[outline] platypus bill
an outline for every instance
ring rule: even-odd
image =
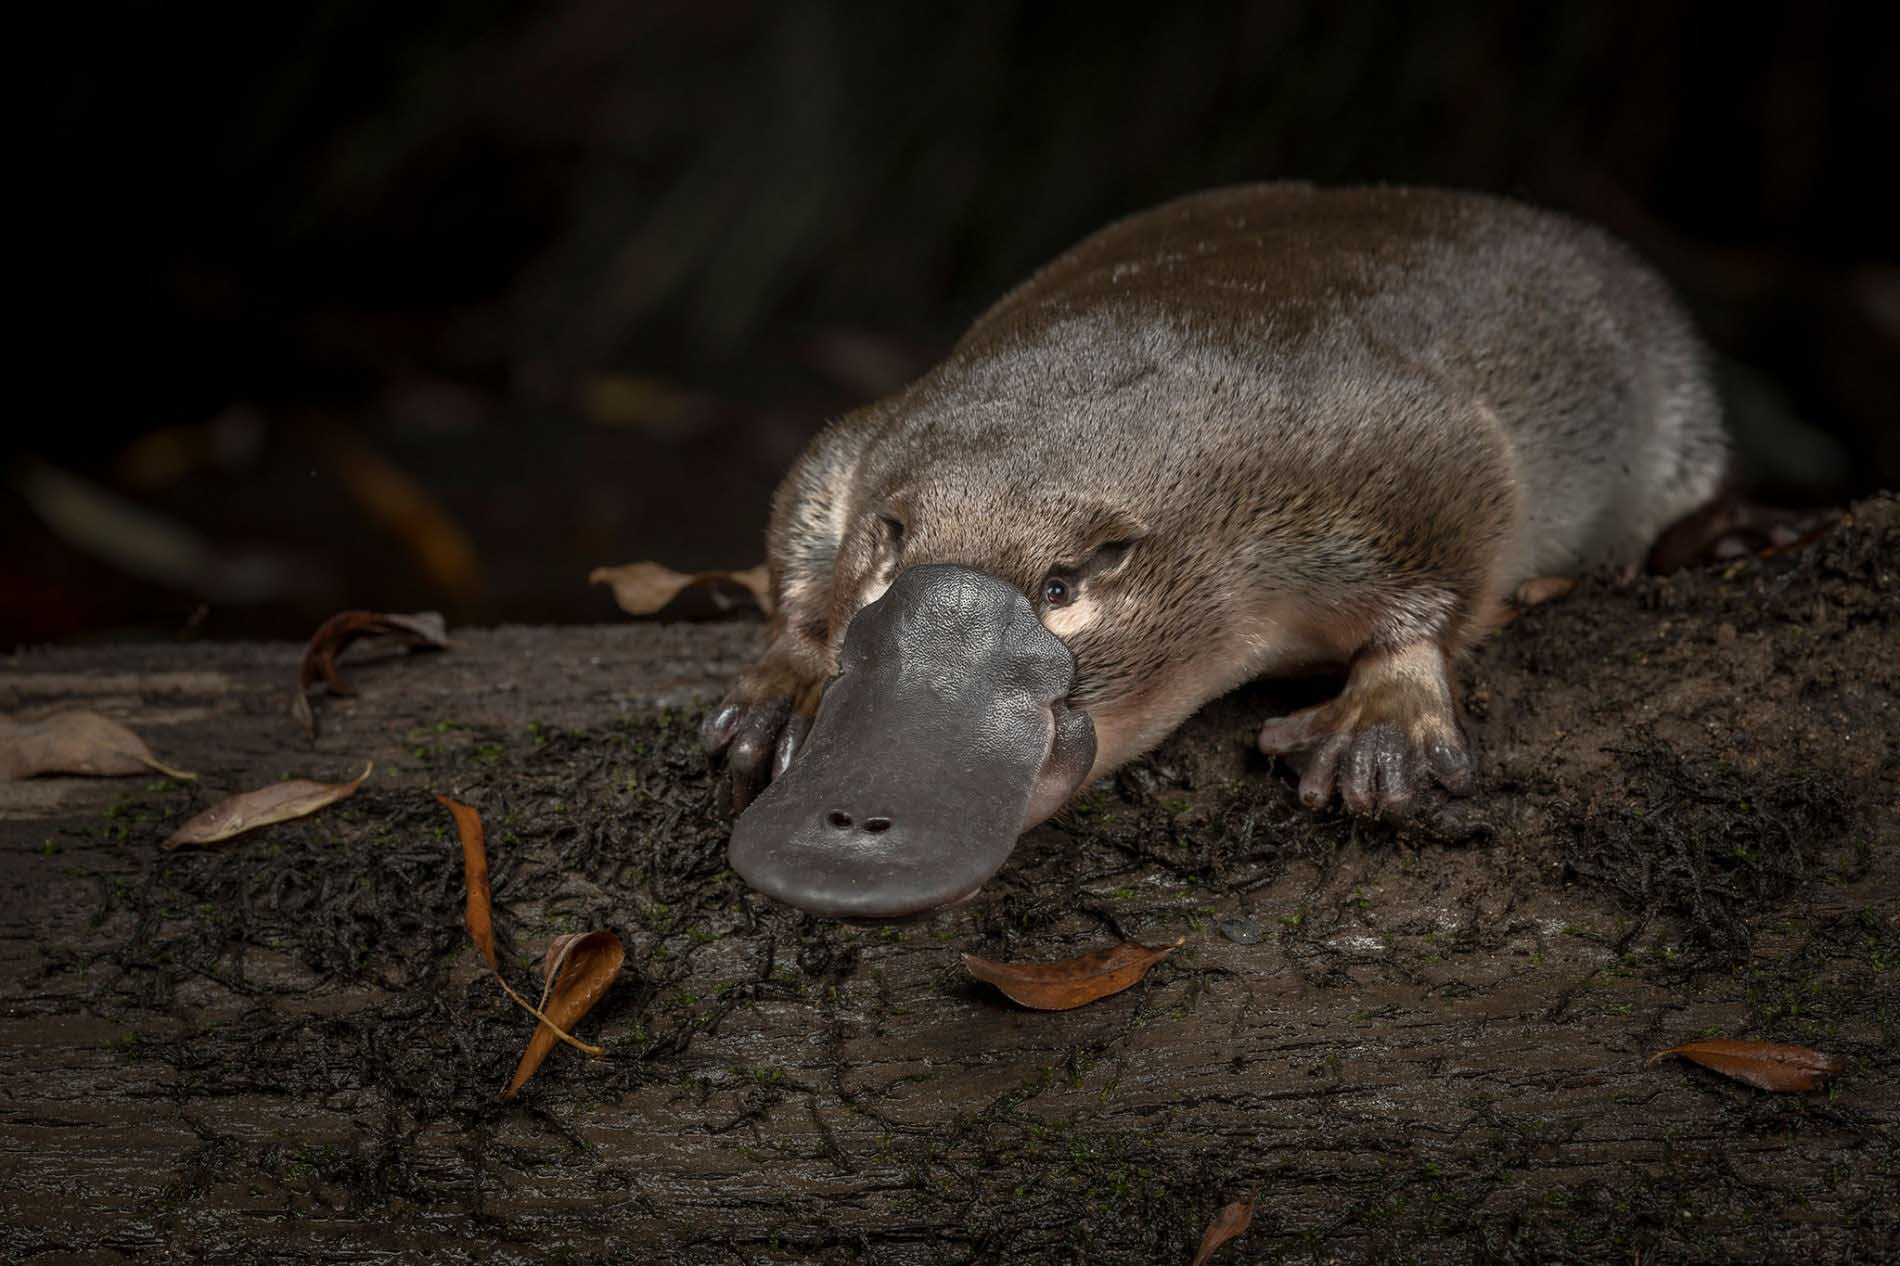
[[[1004,864],[1019,834],[1056,811],[1083,784],[1150,748],[1205,702],[1256,676],[1345,667],[1338,698],[1262,725],[1260,748],[1296,759],[1306,804],[1401,815],[1430,784],[1466,790],[1472,762],[1452,693],[1448,662],[1497,624],[1504,602],[1524,580],[1639,562],[1660,531],[1712,500],[1729,458],[1700,344],[1662,283],[1614,240],[1577,222],[1495,198],[1435,191],[1260,185],[1190,196],[1109,227],[1057,259],[983,315],[943,362],[903,391],[834,422],[802,454],[775,495],[767,546],[775,608],[762,656],[705,724],[707,747],[726,756],[737,809],[730,862],[755,889],[816,914],[870,918],[908,915],[967,898]]]

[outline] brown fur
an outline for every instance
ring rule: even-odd
[[[1443,682],[1419,682],[1417,665],[1442,663],[1502,620],[1501,604],[1522,580],[1638,558],[1659,530],[1710,496],[1726,454],[1697,343],[1661,285],[1614,242],[1574,222],[1495,199],[1425,191],[1266,185],[1188,197],[1104,230],[1038,273],[982,317],[943,363],[901,393],[832,424],[803,454],[776,495],[768,543],[777,608],[763,659],[734,692],[742,708],[788,697],[809,714],[851,617],[903,567],[928,562],[966,563],[1016,584],[1036,600],[1051,573],[1072,579],[1076,607],[1045,612],[1079,665],[1072,701],[1096,720],[1100,773],[1153,744],[1199,705],[1253,675],[1327,662],[1353,665],[1349,702],[1262,730],[1269,750],[1313,751],[1341,733],[1348,767],[1356,735],[1390,723],[1410,750],[1444,741],[1457,726]],[[1347,801],[1392,808],[1409,801],[1423,768],[1460,780],[1416,749],[1403,770],[1366,768]],[[1391,764],[1390,733],[1366,740],[1368,762]]]

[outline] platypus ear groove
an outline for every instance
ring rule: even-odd
[[[1078,578],[1091,578],[1111,572],[1122,563],[1138,538],[1127,538],[1108,542],[1098,546],[1078,571]]]

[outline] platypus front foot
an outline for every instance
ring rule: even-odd
[[[710,756],[723,758],[730,776],[732,812],[742,812],[768,781],[786,771],[809,729],[824,684],[768,658],[743,676],[733,690],[708,715],[701,728],[701,738]]]
[[[1420,792],[1434,781],[1453,794],[1469,789],[1472,764],[1469,747],[1458,720],[1444,653],[1433,643],[1419,643],[1393,652],[1368,652],[1355,661],[1343,692],[1332,701],[1266,722],[1258,737],[1262,752],[1290,758],[1301,773],[1299,792],[1309,808],[1324,808],[1337,789],[1347,808],[1356,814],[1402,816],[1412,808]]]

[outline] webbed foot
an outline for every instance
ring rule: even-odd
[[[1674,523],[1656,541],[1647,559],[1649,570],[1661,575],[1689,566],[1755,554],[1766,556],[1800,548],[1823,535],[1838,522],[1838,514],[1819,511],[1798,511],[1766,506],[1734,494],[1722,496]]]
[[[1456,794],[1468,790],[1473,770],[1469,747],[1457,717],[1444,652],[1433,643],[1421,642],[1397,651],[1368,653],[1354,663],[1344,690],[1334,700],[1264,723],[1257,740],[1263,753],[1289,757],[1301,773],[1299,792],[1308,808],[1324,808],[1337,790],[1348,810],[1361,815],[1405,816],[1421,794],[1433,782]]]
[[[701,727],[701,739],[710,757],[723,758],[729,777],[732,812],[741,813],[761,789],[789,767],[810,728],[825,683],[769,654],[760,663],[743,675],[733,690],[708,715]]]

